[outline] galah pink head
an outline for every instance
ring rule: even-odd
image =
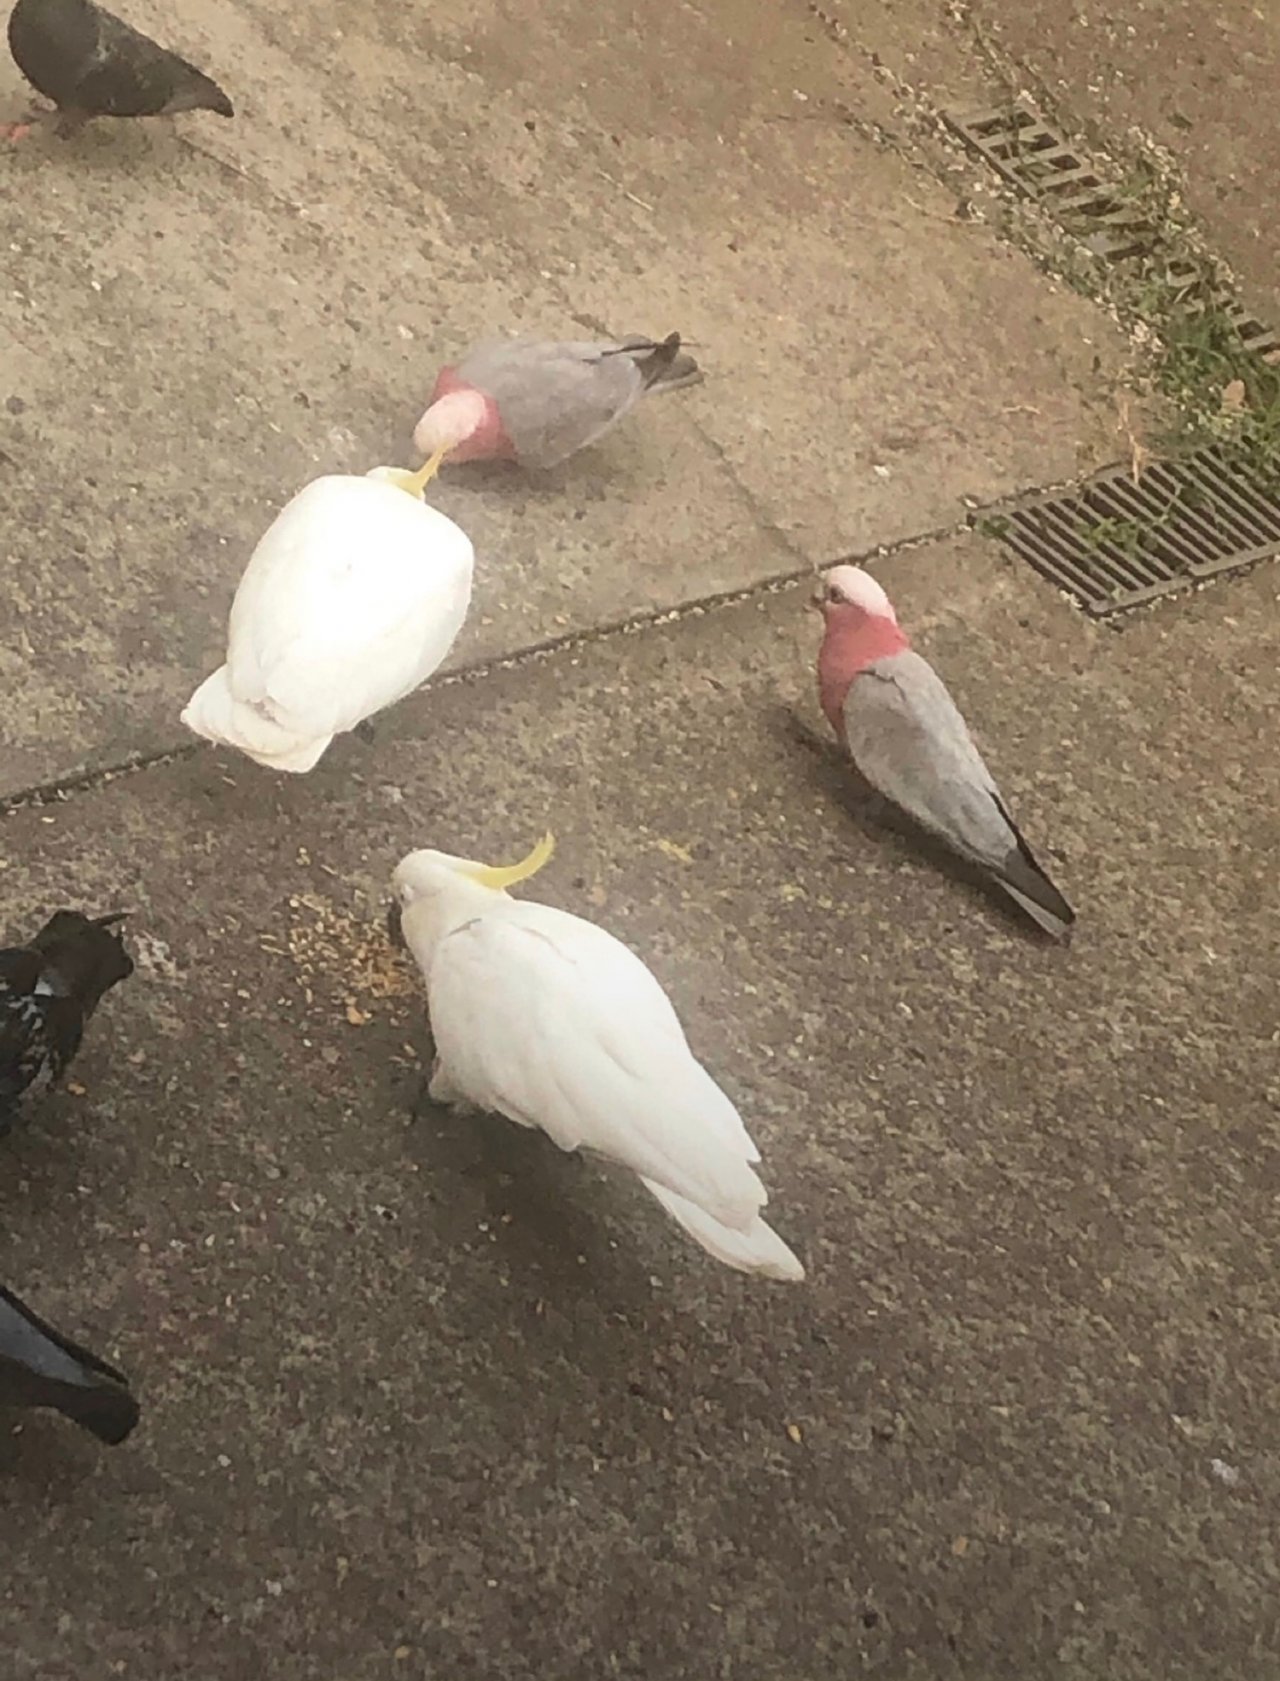
[[[441,450],[454,462],[491,459],[513,459],[516,453],[504,426],[496,399],[459,378],[453,367],[445,367],[438,375],[429,406],[420,420],[414,434],[415,445],[428,457]]]
[[[898,625],[892,605],[880,584],[863,569],[849,564],[838,566],[824,576],[821,593],[814,600],[824,616],[825,631],[818,657],[818,676],[821,706],[838,735],[844,736],[843,708],[852,681],[869,665],[909,650],[910,642]]]
[[[841,609],[851,609],[859,615],[885,619],[896,626],[896,614],[883,588],[869,573],[854,565],[844,564],[834,568],[824,576],[822,594],[819,603],[826,618],[834,616],[844,617]]]
[[[489,417],[490,401],[482,393],[470,388],[460,388],[435,399],[422,416],[414,432],[413,439],[416,449],[424,456],[431,456],[442,450],[448,456],[484,428]]]

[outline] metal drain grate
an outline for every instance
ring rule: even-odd
[[[1245,349],[1259,356],[1280,356],[1280,334],[1260,322],[1233,298],[1206,284],[1202,270],[1185,260],[1175,259],[1167,264],[1166,276],[1178,295],[1176,303],[1190,314],[1199,313],[1211,304],[1215,304],[1229,316],[1239,334]]]
[[[1123,202],[1084,159],[1026,105],[1019,105],[965,114],[945,114],[948,124],[1018,190],[1045,203],[1070,230],[1078,233],[1091,250],[1112,261],[1145,254],[1159,241],[1158,229],[1133,206]]]
[[[1085,159],[1024,102],[1009,106],[967,113],[943,113],[948,126],[1020,192],[1044,204],[1070,233],[1103,259],[1117,263],[1150,255],[1162,245],[1161,230],[1106,182]],[[1214,304],[1230,315],[1247,349],[1262,356],[1280,352],[1280,335],[1255,319],[1227,293],[1206,286],[1201,271],[1185,260],[1173,259],[1167,269],[1176,290],[1180,276],[1185,281],[1185,308],[1192,314]]]
[[[999,516],[987,516],[981,523],[1057,587],[1069,593],[1092,615],[1102,617],[1140,605],[1200,581],[1280,554],[1280,486],[1261,487],[1213,447],[1177,461],[1149,465],[1136,486],[1128,468],[1110,468],[1067,494],[1034,498]]]

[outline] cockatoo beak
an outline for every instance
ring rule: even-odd
[[[389,481],[417,499],[422,499],[427,484],[434,478],[438,471],[449,446],[441,445],[416,473],[399,472],[392,475]]]

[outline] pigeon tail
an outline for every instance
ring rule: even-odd
[[[746,1228],[739,1230],[722,1224],[692,1202],[652,1180],[646,1178],[641,1180],[649,1191],[701,1246],[723,1263],[739,1271],[790,1282],[802,1281],[805,1276],[803,1266],[783,1240],[757,1215]]]
[[[171,114],[195,110],[208,110],[225,118],[233,118],[235,114],[231,100],[213,79],[193,68],[190,84],[177,90],[166,103],[165,114]]]
[[[137,1424],[141,1410],[124,1374],[44,1321],[12,1292],[0,1286],[0,1402],[23,1407],[54,1409],[110,1445],[122,1442]]]
[[[225,663],[194,692],[180,719],[192,731],[219,745],[234,747],[267,768],[298,774],[310,772],[333,741],[333,734],[303,738],[289,732],[257,708],[235,699],[230,687]]]
[[[107,1445],[119,1445],[130,1435],[139,1421],[140,1407],[136,1398],[124,1384],[100,1378],[90,1387],[60,1385],[45,1404],[54,1407],[66,1417]]]

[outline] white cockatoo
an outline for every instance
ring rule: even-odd
[[[533,875],[552,854],[549,834],[520,865],[499,869],[427,849],[403,858],[392,878],[402,933],[426,980],[429,1016],[437,1054],[428,1093],[436,1102],[476,1106],[546,1132],[562,1150],[586,1149],[632,1169],[662,1206],[713,1256],[735,1269],[793,1282],[805,1277],[800,1261],[760,1216],[768,1197],[754,1166],[761,1158],[733,1104],[693,1055],[672,1004],[653,974],[633,952],[599,926],[546,904],[512,899],[506,890]]]
[[[312,769],[336,737],[415,690],[438,668],[464,623],[470,599],[474,556],[470,539],[451,519],[423,502],[423,491],[440,464],[441,450],[417,474],[384,467],[365,475],[326,475],[309,483],[290,501],[261,538],[242,576],[230,613],[226,662],[195,691],[181,718],[194,733],[241,750],[263,766],[300,774]]]

